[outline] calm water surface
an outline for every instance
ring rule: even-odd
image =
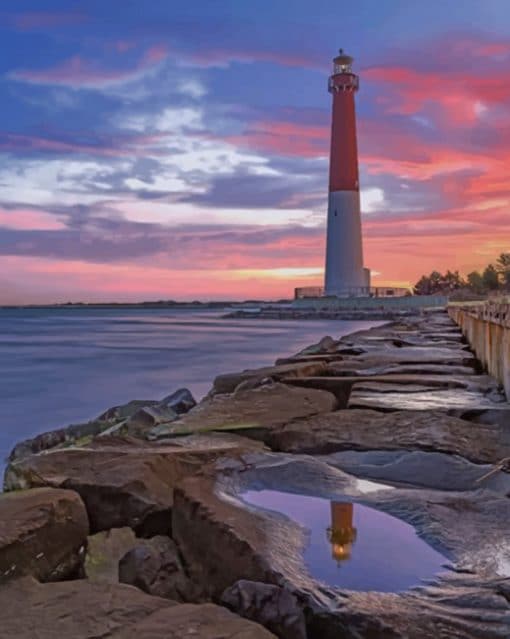
[[[224,320],[217,311],[130,309],[0,309],[0,464],[16,442],[47,430],[93,418],[108,407],[134,399],[158,399],[180,387],[188,387],[198,399],[208,391],[215,376],[221,373],[272,364],[277,357],[290,355],[327,334],[336,337],[377,324],[373,322]]]
[[[311,575],[317,579],[330,585],[351,590],[390,592],[400,592],[420,584],[421,580],[433,578],[447,562],[446,558],[418,537],[413,527],[399,519],[378,510],[350,501],[348,497],[343,501],[331,502],[323,498],[304,496],[269,490],[244,492],[243,499],[248,503],[284,514],[306,527],[309,532],[309,541],[304,554],[305,563]]]

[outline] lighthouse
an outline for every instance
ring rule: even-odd
[[[325,295],[340,297],[363,296],[369,294],[370,280],[370,271],[363,267],[362,239],[360,209],[358,161],[355,108],[354,97],[359,85],[359,80],[352,70],[353,58],[340,49],[339,54],[333,61],[333,73],[329,78],[328,89],[333,97],[330,158],[325,280]]]

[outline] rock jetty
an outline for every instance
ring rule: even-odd
[[[10,454],[0,498],[0,602],[2,606],[2,637],[49,639],[57,637],[127,639],[263,639],[276,636],[282,639],[501,639],[510,637],[510,406],[499,383],[485,373],[456,324],[443,311],[398,319],[385,325],[337,339],[329,336],[293,355],[276,361],[274,366],[218,375],[207,396],[198,403],[184,388],[163,399],[138,400],[106,410],[95,420],[46,433],[17,445]],[[445,568],[435,578],[404,592],[352,591],[317,581],[304,561],[307,531],[295,521],[276,512],[246,504],[245,491],[261,489],[340,500],[347,498],[411,524],[420,537],[445,557]]]

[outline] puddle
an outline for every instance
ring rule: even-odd
[[[389,592],[399,592],[421,584],[422,579],[430,579],[443,569],[448,560],[418,537],[413,527],[399,519],[380,511],[348,500],[331,502],[325,499],[269,490],[246,491],[242,496],[246,503],[284,514],[307,528],[310,536],[304,555],[305,562],[311,576],[329,585],[351,590]]]

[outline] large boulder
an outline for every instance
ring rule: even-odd
[[[170,537],[159,535],[150,539],[141,540],[122,557],[118,563],[118,578],[121,583],[130,584],[139,588],[149,594],[183,602],[196,601],[199,597],[198,589],[192,582],[187,574],[182,562],[177,546]]]
[[[334,395],[326,391],[314,389],[290,387],[284,384],[278,383],[247,390],[241,390],[229,395],[217,395],[205,399],[188,413],[177,420],[168,424],[163,424],[153,429],[149,436],[155,438],[214,430],[249,431],[254,429],[263,430],[272,428],[296,418],[309,416],[335,410],[337,403]]]
[[[265,440],[275,450],[291,453],[326,454],[344,450],[422,450],[457,454],[476,462],[496,462],[510,454],[510,436],[497,426],[474,424],[439,411],[398,411],[387,413],[365,409],[347,409],[296,420],[270,432]]]
[[[212,604],[196,605],[186,604],[180,605],[165,599],[148,595],[133,587],[121,584],[95,583],[84,580],[65,582],[54,584],[39,584],[27,578],[16,581],[0,590],[2,609],[1,636],[19,639],[56,639],[96,639],[100,637],[111,639],[183,639],[188,637],[196,639],[275,639],[274,635],[261,626],[237,616],[226,609]]]
[[[97,419],[102,421],[117,422],[127,419],[137,412],[141,408],[158,404],[159,400],[152,400],[132,400],[125,404],[115,406],[108,409],[100,415]]]
[[[115,422],[111,420],[99,419],[84,423],[75,424],[40,434],[33,438],[22,441],[15,445],[9,456],[9,461],[16,461],[37,453],[54,448],[90,441],[94,437],[111,427]]]
[[[84,571],[87,578],[92,581],[106,581],[112,583],[119,583],[119,561],[127,552],[135,547],[139,542],[131,528],[125,527],[123,528],[115,528],[97,533],[88,537],[87,542],[87,551],[84,564]]]
[[[134,400],[124,405],[117,406],[109,409],[98,418],[119,421],[127,419],[131,417],[141,408],[158,405],[158,406],[170,408],[178,414],[183,414],[192,408],[197,403],[189,390],[185,388],[181,388],[160,400]]]
[[[104,434],[108,435],[117,432],[123,432],[138,435],[145,430],[163,421],[167,421],[190,410],[197,403],[188,389],[182,388],[160,400],[133,400],[125,404],[112,407],[105,411],[95,419],[84,423],[74,424],[43,433],[18,443],[9,454],[9,461],[15,461],[40,452],[58,447],[88,444],[94,437]],[[151,421],[152,409],[156,417]],[[124,425],[130,423],[130,428]]]
[[[89,524],[84,504],[77,493],[69,490],[60,490],[48,488],[35,489],[0,495],[0,583],[24,575],[31,575],[42,581],[60,580],[74,576],[79,573],[82,565],[87,536],[89,531]]]
[[[126,420],[143,407],[158,404],[158,400],[134,400],[126,404],[110,408],[95,419],[84,423],[74,424],[39,434],[33,438],[22,441],[15,445],[9,456],[9,461],[15,461],[36,453],[55,448],[73,445],[83,445],[102,433],[110,430],[117,424]]]
[[[203,584],[205,595],[217,601],[226,589],[242,578],[258,582],[273,582],[270,561],[261,555],[259,551],[267,541],[263,529],[263,520],[255,514],[242,509],[220,497],[215,491],[214,484],[208,478],[194,477],[183,481],[176,489],[172,521],[173,535],[182,554],[190,575],[194,582]]]
[[[256,369],[248,369],[240,372],[224,374],[217,376],[214,381],[213,392],[217,394],[231,393],[241,384],[246,385],[250,384],[254,387],[258,385],[261,381],[269,378],[275,381],[279,381],[283,378],[309,376],[315,376],[323,374],[327,369],[326,362],[315,361],[307,362],[303,362],[284,364]]]
[[[241,616],[257,622],[276,634],[281,639],[307,639],[305,617],[296,597],[286,589],[274,585],[244,580],[240,580],[223,592],[221,599],[221,603]]]
[[[186,413],[194,407],[197,403],[192,394],[187,388],[181,388],[164,398],[159,402],[159,406],[163,407],[163,406],[171,409],[176,413],[180,415]]]
[[[322,337],[316,344],[313,344],[300,351],[297,355],[298,356],[318,354],[336,352],[339,342],[335,341],[330,335]]]
[[[167,396],[158,402],[151,402],[145,405],[139,406],[136,410],[130,411],[129,415],[120,421],[116,421],[111,427],[102,432],[102,436],[120,435],[140,438],[144,438],[148,431],[159,424],[173,421],[180,415],[184,414],[197,404],[191,393],[188,389],[183,388],[176,391],[172,394]]]
[[[150,445],[139,442],[135,445],[119,440],[115,444],[85,448],[69,448],[32,456],[11,464],[6,468],[4,486],[7,491],[46,485],[73,489],[81,495],[89,514],[91,531],[96,532],[117,527],[129,526],[143,536],[169,533],[174,486],[182,478],[196,472],[203,466],[227,454],[238,454],[242,449],[234,445],[212,444],[209,440],[202,447],[199,442],[189,449],[182,446]]]
[[[170,407],[158,405],[153,406],[149,406],[141,408],[120,426],[114,429],[116,433],[137,437],[144,437],[147,432],[152,428],[162,423],[167,423],[177,419],[178,414]]]

